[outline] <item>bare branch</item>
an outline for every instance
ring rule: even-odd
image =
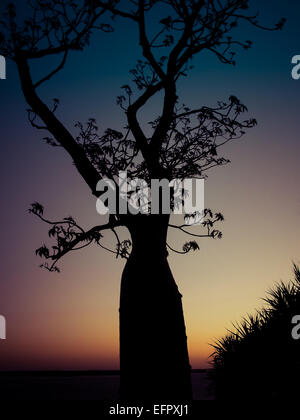
[[[72,217],[67,217],[60,221],[51,221],[43,216],[44,209],[43,206],[38,203],[33,203],[29,211],[51,227],[48,233],[49,237],[53,237],[56,242],[51,251],[44,245],[36,250],[36,254],[45,259],[53,261],[51,265],[43,264],[43,266],[51,271],[57,271],[57,263],[61,258],[70,252],[82,249],[93,243],[95,243],[103,248],[108,249],[101,244],[102,234],[103,231],[111,230],[117,238],[117,252],[113,251],[117,256],[125,257],[127,256],[120,252],[122,245],[116,232],[115,228],[122,225],[122,224],[111,217],[109,223],[102,225],[98,225],[86,231],[80,226],[75,221]]]
[[[139,27],[140,40],[140,44],[142,47],[144,56],[149,62],[160,78],[163,82],[165,80],[166,76],[162,69],[154,57],[153,53],[152,55],[150,44],[146,34],[145,19],[145,9],[144,11],[145,1],[143,0],[139,0],[138,5],[139,3],[139,15],[138,19]]]
[[[64,54],[63,58],[61,62],[57,68],[51,72],[46,76],[39,81],[34,84],[33,87],[35,89],[41,85],[43,83],[49,80],[57,73],[64,68],[68,54],[68,50],[66,50]]]
[[[30,71],[27,59],[21,52],[16,52],[16,61],[21,81],[23,92],[27,102],[35,113],[44,123],[48,130],[54,137],[57,141],[69,154],[73,160],[77,169],[90,188],[93,194],[97,196],[96,185],[99,180],[99,175],[88,159],[82,148],[78,145],[73,137],[70,133],[50,110],[41,100],[37,95],[31,79]]]

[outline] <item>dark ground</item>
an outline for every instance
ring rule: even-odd
[[[118,400],[119,378],[119,373],[116,371],[95,371],[91,372],[0,372],[0,400],[66,400],[100,400],[113,401]],[[197,370],[192,373],[193,392],[195,400],[214,400],[213,393],[210,388],[211,382],[208,376],[209,370]]]

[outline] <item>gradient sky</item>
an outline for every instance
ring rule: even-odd
[[[236,67],[223,66],[210,54],[203,54],[194,61],[195,67],[189,78],[180,83],[179,92],[183,101],[190,106],[212,105],[232,94],[237,96],[249,107],[249,114],[258,120],[258,126],[248,132],[242,141],[234,142],[224,149],[224,155],[233,161],[229,166],[212,170],[206,183],[205,206],[224,213],[226,220],[222,227],[224,238],[220,241],[205,239],[200,242],[201,252],[185,256],[171,255],[170,262],[175,278],[183,295],[190,356],[193,368],[206,367],[211,349],[209,344],[226,332],[233,322],[260,307],[266,290],[280,280],[289,280],[292,275],[292,261],[300,263],[299,237],[300,201],[299,139],[300,125],[298,99],[300,95],[300,82],[291,78],[291,57],[300,53],[300,3],[294,0],[274,0],[271,8],[269,1],[252,1],[253,5],[261,10],[261,20],[267,24],[277,22],[280,17],[287,17],[287,23],[283,31],[273,33],[256,30],[246,25],[238,29],[242,39],[252,39],[255,46],[249,51],[239,51]],[[94,246],[68,255],[61,264],[62,274],[51,274],[39,268],[40,261],[33,253],[47,238],[47,227],[26,212],[31,202],[40,201],[49,217],[55,219],[71,215],[87,229],[100,221],[95,209],[95,201],[63,150],[49,147],[40,138],[44,136],[30,127],[26,117],[26,108],[14,64],[8,61],[7,80],[0,80],[1,104],[0,122],[1,132],[1,224],[0,313],[7,318],[7,341],[0,341],[0,369],[95,369],[118,368],[118,312],[120,277],[124,262]],[[84,121],[89,117],[96,117],[100,128],[121,128],[125,118],[115,103],[121,86],[131,81],[128,73],[139,54],[135,31],[122,21],[114,33],[97,35],[85,53],[73,53],[65,69],[40,91],[42,98],[49,100],[54,97],[60,98],[59,116],[72,131],[76,120]],[[179,248],[186,238],[170,232],[169,243]],[[145,118],[157,112],[157,102],[146,109]],[[46,61],[35,70],[42,74],[50,63]]]

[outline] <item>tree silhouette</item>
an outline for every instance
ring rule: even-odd
[[[234,65],[234,47],[250,48],[252,42],[239,40],[233,29],[242,21],[262,29],[275,30],[283,27],[284,19],[271,29],[260,25],[255,14],[248,13],[248,0],[134,0],[129,1],[67,0],[33,0],[27,2],[31,12],[26,20],[19,22],[15,7],[11,3],[2,24],[0,53],[16,62],[24,96],[29,106],[28,117],[32,127],[50,132],[44,139],[52,146],[62,146],[70,156],[76,168],[94,196],[99,197],[96,186],[100,178],[115,180],[119,170],[126,170],[129,178],[168,180],[196,177],[204,178],[208,169],[227,164],[228,160],[221,155],[221,147],[232,140],[241,138],[246,130],[256,124],[255,119],[244,119],[243,114],[248,110],[234,95],[212,107],[203,106],[193,110],[180,102],[177,93],[177,82],[188,75],[193,57],[204,51],[210,51],[221,63]],[[223,220],[223,216],[206,209],[201,226],[174,225],[170,223],[170,214],[153,214],[110,214],[106,224],[86,230],[70,217],[57,221],[51,221],[44,216],[44,208],[35,202],[29,210],[50,225],[49,235],[56,243],[50,250],[44,245],[35,252],[46,260],[43,266],[51,271],[58,270],[57,263],[66,253],[96,243],[103,248],[102,239],[105,231],[111,230],[116,237],[117,247],[110,251],[127,260],[122,276],[120,304],[120,337],[121,397],[125,399],[146,400],[188,400],[192,398],[191,381],[186,332],[180,294],[169,267],[167,248],[183,254],[200,248],[194,238],[221,238],[221,233],[215,225]],[[55,98],[52,106],[48,106],[37,93],[38,88],[62,70],[70,52],[83,50],[90,42],[92,33],[96,31],[111,32],[118,19],[123,19],[138,29],[137,47],[141,50],[142,57],[131,71],[132,83],[124,86],[117,102],[126,114],[127,126],[123,133],[110,128],[100,135],[95,119],[76,124],[77,132],[73,135],[58,118],[55,112],[60,102]],[[60,64],[37,82],[32,79],[31,62],[53,55],[61,57]],[[162,100],[162,109],[153,119],[149,128],[145,129],[138,118],[138,112],[156,95]],[[169,228],[192,236],[193,240],[186,242],[181,252],[166,243]],[[130,234],[131,240],[120,241],[117,229],[125,226]]]

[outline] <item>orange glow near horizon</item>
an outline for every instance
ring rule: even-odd
[[[184,308],[191,364],[193,368],[209,368],[209,356],[214,349],[209,345],[226,333],[226,328],[230,329],[232,323],[261,306],[265,291],[281,279],[287,281],[292,277],[292,260],[299,263],[298,250],[298,231],[294,228],[298,215],[296,211],[297,197],[287,210],[285,196],[278,200],[278,191],[287,196],[292,193],[285,187],[287,180],[280,174],[276,174],[275,168],[282,156],[274,151],[273,156],[274,171],[270,168],[269,176],[261,181],[259,170],[260,162],[256,160],[256,174],[250,177],[248,160],[252,142],[259,142],[259,138],[252,137],[250,141],[238,147],[234,163],[210,177],[206,183],[206,206],[223,211],[226,219],[222,227],[225,236],[221,241],[205,239],[200,242],[200,252],[182,256],[170,255],[170,264],[183,297]],[[42,270],[37,266],[38,262],[32,252],[45,232],[36,220],[26,216],[27,222],[19,245],[24,251],[17,265],[10,264],[10,285],[13,292],[1,300],[1,311],[7,317],[7,341],[1,343],[0,369],[119,369],[118,313],[120,278],[124,262],[94,247],[67,256],[62,265],[62,273],[52,274]],[[93,200],[87,201],[83,208],[80,192],[74,199],[74,209],[92,223],[96,220]],[[169,242],[179,248],[185,237],[170,231]],[[56,203],[60,215],[67,212],[67,204],[63,199]],[[284,226],[279,223],[279,216],[285,211],[291,219]],[[263,214],[270,214],[268,218],[258,216]],[[246,192],[243,182],[248,183]],[[78,184],[79,193],[83,186]],[[225,202],[224,196],[231,198]],[[276,203],[276,212],[272,211]]]

